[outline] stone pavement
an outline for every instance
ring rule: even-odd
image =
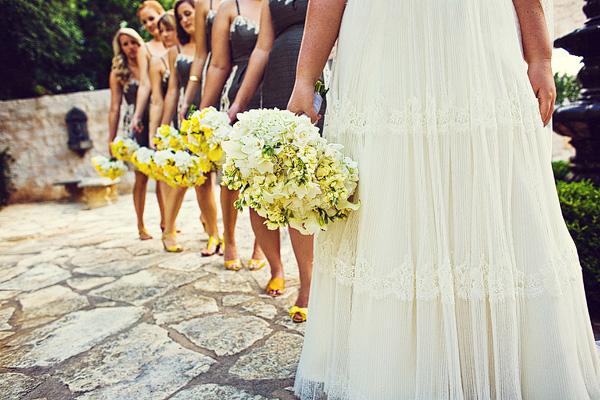
[[[240,400],[295,399],[290,390],[302,343],[303,326],[292,324],[285,310],[294,303],[298,283],[297,272],[288,238],[284,234],[283,253],[290,287],[283,298],[273,299],[262,294],[269,277],[268,268],[258,272],[223,270],[221,257],[201,258],[199,252],[206,240],[198,221],[199,214],[194,195],[189,192],[179,218],[180,238],[187,251],[180,254],[165,254],[159,240],[158,211],[153,193],[147,194],[147,226],[156,239],[142,242],[137,239],[131,195],[121,196],[117,204],[94,210],[82,210],[80,204],[44,203],[9,206],[0,212],[0,400],[29,399],[107,399]],[[247,212],[239,217],[238,239],[242,257],[251,256],[252,237]]]

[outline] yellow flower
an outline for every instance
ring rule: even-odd
[[[199,161],[199,167],[202,172],[207,173],[211,171],[212,169],[212,164],[208,158],[201,158]]]
[[[222,146],[217,145],[208,151],[208,156],[209,160],[215,162],[220,161],[223,155],[223,151],[221,147]]]
[[[181,123],[181,129],[180,129],[182,132],[189,133],[191,124],[189,120],[183,120]]]

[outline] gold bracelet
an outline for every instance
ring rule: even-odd
[[[199,81],[199,77],[195,75],[191,75],[189,78],[189,81],[193,82],[197,82]]]

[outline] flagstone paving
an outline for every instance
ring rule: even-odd
[[[148,195],[146,224],[156,239],[142,242],[137,239],[131,195],[121,196],[117,203],[100,209],[84,210],[76,203],[49,203],[14,205],[0,211],[0,374],[0,400],[68,399],[147,400],[162,399],[247,400],[295,399],[290,389],[300,353],[304,326],[291,323],[286,312],[297,294],[298,276],[289,240],[285,232],[282,251],[290,290],[282,298],[273,299],[262,293],[269,276],[268,268],[256,272],[223,270],[221,256],[202,258],[199,253],[207,238],[201,229],[196,200],[191,192],[186,199],[179,219],[180,239],[186,250],[180,254],[165,254],[159,239],[159,215],[154,196]],[[239,217],[238,238],[242,259],[249,259],[253,239],[246,212]]]

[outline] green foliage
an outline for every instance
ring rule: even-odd
[[[0,75],[3,81],[0,87],[0,100],[29,97],[40,95],[106,88],[112,59],[112,38],[123,22],[143,34],[135,13],[141,0],[0,0],[0,24],[2,25],[3,39],[0,43],[0,56],[3,61],[0,65]],[[172,6],[173,0],[165,0],[160,2],[167,7]]]
[[[5,149],[0,150],[0,207],[5,206],[8,202],[11,193],[13,192],[14,188],[12,181],[11,164],[14,160],[10,155],[7,148],[3,148]]]
[[[555,73],[554,78],[557,91],[557,95],[556,104],[559,105],[574,101],[578,98],[581,87],[580,83],[577,81],[576,77],[567,74],[563,74]]]
[[[565,180],[570,172],[569,165],[569,163],[561,160],[562,161],[555,161],[552,163],[552,167],[555,179],[556,181],[561,180],[561,181]]]
[[[567,182],[559,180],[556,185],[563,215],[566,221],[568,229],[576,244],[583,272],[584,282],[590,311],[596,318],[600,317],[600,188],[596,186],[590,181],[586,180],[578,182]]]
[[[5,35],[0,46],[0,56],[3,61],[0,68],[3,83],[0,89],[0,98],[21,97],[59,91],[84,85],[85,75],[75,73],[73,68],[79,60],[79,54],[82,48],[82,33],[75,21],[76,13],[71,2],[32,0],[0,0],[0,24]]]

